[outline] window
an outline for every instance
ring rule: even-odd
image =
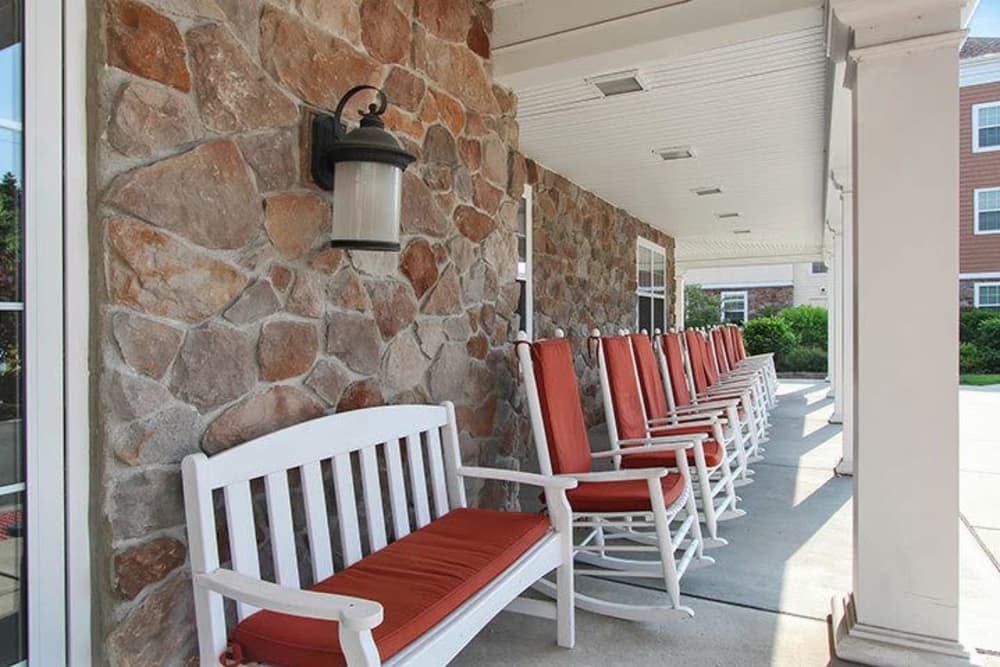
[[[979,152],[1000,150],[1000,101],[982,104],[974,105],[972,109],[972,136],[973,152]]]
[[[825,262],[811,262],[811,274],[824,274],[828,272],[828,268]]]
[[[979,283],[975,284],[975,298],[974,303],[976,308],[1000,309],[1000,282],[996,283]]]
[[[666,329],[666,252],[664,248],[639,237],[637,244],[637,330],[652,333],[657,329]]]
[[[993,234],[1000,233],[1000,187],[991,189],[978,189],[974,191],[975,225],[975,234]]]
[[[525,186],[524,192],[519,204],[518,213],[518,255],[517,280],[520,286],[520,295],[518,308],[519,322],[519,328],[527,333],[530,339],[534,338],[533,323],[533,293],[532,270],[532,209],[533,195],[531,186]]]
[[[721,306],[721,321],[731,323],[742,323],[747,321],[748,317],[748,292],[744,291],[736,292],[722,292],[720,296]]]

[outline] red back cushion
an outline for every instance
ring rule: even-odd
[[[743,339],[742,328],[737,327],[735,331],[736,341],[738,351],[741,359],[747,358],[745,346]]]
[[[692,404],[692,398],[687,384],[680,339],[680,334],[663,334],[660,339],[665,353],[669,377],[676,405],[682,407]]]
[[[735,350],[734,337],[733,332],[735,328],[734,326],[726,326],[723,330],[723,340],[724,340],[727,359],[731,368],[735,365],[737,358]]]
[[[708,383],[706,369],[705,351],[703,347],[703,340],[699,332],[692,330],[687,330],[685,333],[685,338],[688,348],[694,380],[695,389],[698,394],[702,393],[707,389]]]
[[[568,339],[554,339],[532,343],[531,350],[534,369],[550,458],[554,474],[567,474],[591,471],[590,450],[569,343]]]
[[[636,380],[636,373],[629,338],[622,336],[617,337],[603,337],[601,341],[618,435],[621,439],[642,438],[648,436],[642,408],[641,397]]]
[[[715,348],[715,352],[719,371],[724,372],[730,371],[725,351],[722,329],[720,327],[712,330],[711,334],[713,343]]]
[[[666,418],[669,414],[669,410],[662,380],[659,371],[655,353],[651,342],[647,336],[640,334],[631,334],[630,338],[640,381],[640,386],[646,410],[647,417],[651,419]]]
[[[719,380],[719,374],[713,359],[712,350],[710,349],[711,343],[706,336],[698,335],[702,346],[702,352],[706,378],[707,382],[709,386],[715,385]]]

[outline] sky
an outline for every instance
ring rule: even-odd
[[[10,171],[19,176],[22,172],[20,161],[20,133],[5,128],[4,124],[10,121],[21,122],[21,45],[15,45],[0,51],[0,175]],[[1000,0],[982,0],[970,26],[971,36],[1000,37]]]

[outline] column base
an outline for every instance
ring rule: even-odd
[[[829,424],[843,424],[843,416],[838,412],[834,412],[831,416],[828,421]]]
[[[918,634],[914,634],[863,624],[857,621],[852,594],[844,598],[832,598],[832,624],[833,646],[835,655],[842,660],[879,667],[977,667],[982,664],[975,652],[970,652],[961,643]]]
[[[827,396],[826,394],[826,399],[835,399],[835,392],[833,388],[831,387],[828,391]],[[829,380],[826,381],[829,382]]]
[[[835,473],[839,476],[844,476],[853,477],[854,470],[853,465],[853,461],[842,458],[839,463],[835,467]]]

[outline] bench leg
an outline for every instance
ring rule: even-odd
[[[353,631],[345,627],[342,621],[339,625],[339,637],[341,648],[345,657],[348,667],[379,667],[382,663],[370,630]]]

